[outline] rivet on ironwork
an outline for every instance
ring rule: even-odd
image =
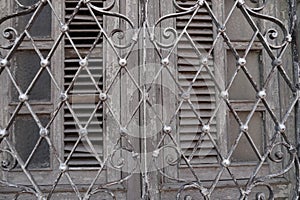
[[[258,96],[260,99],[264,99],[266,96],[267,95],[265,90],[260,91],[258,92]]]
[[[209,194],[209,190],[207,188],[203,187],[201,187],[201,193],[205,196],[207,197]]]
[[[4,138],[4,137],[8,136],[8,133],[6,129],[1,129],[0,132],[0,138]]]
[[[272,65],[275,67],[282,65],[282,60],[278,58],[276,59],[272,62]]]
[[[69,26],[65,24],[61,26],[61,32],[65,33],[66,32],[69,30]]]
[[[223,91],[220,93],[220,97],[223,99],[228,99],[228,95],[229,96],[227,91],[225,91],[227,90]]]
[[[205,133],[209,133],[210,129],[210,126],[209,125],[205,125],[202,127],[202,131]]]
[[[206,58],[203,58],[201,62],[202,62],[203,65],[207,66],[208,64],[208,58],[204,57]]]
[[[68,95],[65,93],[61,93],[59,98],[60,98],[61,101],[66,101],[68,99]]]
[[[245,124],[241,126],[240,129],[241,131],[246,132],[247,132],[249,128],[248,125]]]
[[[228,99],[229,96],[228,91],[223,91],[220,93],[220,97],[224,99]]]
[[[191,99],[190,98],[190,93],[186,92],[185,92],[181,95],[182,99],[187,100]]]
[[[105,101],[107,100],[107,94],[105,93],[100,93],[99,96],[100,101],[104,102]]]
[[[248,196],[250,192],[250,190],[245,191],[245,190],[242,189],[241,192],[243,196]]]
[[[291,145],[290,144],[289,151],[290,153],[295,154],[297,153],[297,150],[295,146]]]
[[[243,66],[245,66],[247,62],[245,58],[239,58],[238,61],[238,65]]]
[[[187,158],[186,161],[188,164],[191,162],[191,159]]]
[[[10,161],[7,159],[3,160],[1,162],[1,167],[5,168],[9,168],[10,164]]]
[[[92,195],[89,194],[85,194],[85,195],[82,200],[90,200],[90,196]]]
[[[204,4],[204,0],[198,0],[198,5],[201,6]]]
[[[125,136],[128,135],[128,132],[126,128],[122,127],[120,129],[120,134],[121,136]]]
[[[132,38],[132,41],[137,42],[138,40],[139,34],[137,33],[136,32]]]
[[[132,152],[132,158],[136,159],[137,157],[138,159],[139,154],[135,152]]]
[[[50,63],[48,59],[42,59],[40,63],[41,67],[46,67],[50,65]]]
[[[192,197],[190,195],[186,195],[184,198],[184,200],[192,200]]]
[[[245,0],[238,0],[238,4],[241,5],[245,4]]]
[[[119,64],[121,67],[125,67],[127,64],[127,60],[123,58],[119,60]]]
[[[159,153],[159,149],[155,149],[157,150],[153,151],[152,156],[156,158],[158,157]]]
[[[150,35],[150,41],[153,42],[155,40],[155,36],[152,32]]]
[[[44,4],[47,3],[47,0],[40,0],[40,2]]]
[[[19,101],[22,102],[28,101],[28,96],[26,94],[22,94],[20,95],[19,96]]]
[[[169,58],[165,58],[161,61],[162,65],[167,66],[169,65]]]
[[[68,165],[64,163],[61,163],[59,167],[60,171],[62,172],[66,172],[68,169]]]
[[[88,130],[85,128],[81,128],[79,131],[79,135],[82,137],[89,135],[88,134]]]
[[[275,157],[278,159],[283,159],[284,155],[285,154],[281,151],[277,151],[275,154]]]
[[[277,131],[278,131],[282,133],[286,131],[286,126],[284,124],[280,124],[276,127]]]
[[[47,129],[45,128],[41,128],[39,133],[41,137],[46,137],[49,133]]]
[[[88,65],[88,60],[86,59],[81,59],[79,62],[80,66],[83,67],[87,67]]]
[[[144,93],[144,96],[145,100],[149,100],[150,98],[150,97],[149,93],[145,92],[147,93]]]
[[[222,165],[227,168],[228,167],[229,167],[231,163],[229,159],[225,159],[222,161]]]
[[[6,67],[9,66],[9,61],[6,59],[2,59],[0,62],[0,66],[2,67]]]
[[[291,41],[292,43],[292,37],[289,33],[286,37],[286,41],[290,43]]]
[[[224,26],[221,26],[221,28],[220,26],[218,30],[220,33],[224,33],[226,31],[226,27]]]
[[[163,128],[164,133],[168,133],[167,134],[171,133],[172,129],[172,127],[167,125],[166,124]]]

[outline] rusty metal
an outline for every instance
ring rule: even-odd
[[[274,190],[268,181],[294,171],[297,178],[294,184],[294,199],[298,199],[300,190],[299,177],[299,160],[296,147],[292,145],[291,139],[286,135],[286,124],[289,117],[298,103],[300,93],[296,83],[289,78],[282,63],[282,58],[293,41],[292,36],[295,30],[295,4],[293,0],[289,2],[291,10],[289,26],[285,24],[275,17],[262,14],[266,5],[271,1],[263,0],[259,7],[252,8],[243,0],[236,0],[234,6],[223,23],[216,16],[207,0],[199,0],[189,8],[180,6],[176,0],[172,0],[173,5],[177,12],[163,16],[152,25],[149,21],[148,8],[148,0],[141,1],[142,7],[142,17],[141,23],[136,23],[123,14],[112,11],[116,4],[116,0],[106,7],[98,7],[88,0],[79,0],[71,17],[65,22],[55,14],[61,25],[60,35],[51,48],[49,54],[45,57],[40,53],[40,69],[26,91],[22,91],[11,70],[12,58],[23,42],[25,37],[29,38],[35,51],[39,52],[29,31],[46,4],[50,5],[51,11],[56,13],[50,0],[41,0],[30,6],[23,5],[18,0],[14,0],[18,8],[17,12],[0,19],[0,25],[15,17],[33,14],[23,32],[18,32],[15,27],[7,27],[2,34],[5,40],[1,40],[0,80],[6,73],[19,95],[19,101],[9,119],[7,123],[1,122],[0,136],[2,145],[6,147],[0,150],[1,153],[12,159],[1,161],[1,169],[7,173],[13,173],[17,163],[29,181],[31,185],[22,185],[5,180],[0,180],[0,185],[17,189],[14,199],[21,199],[23,194],[29,194],[38,199],[51,199],[55,189],[60,187],[58,183],[62,176],[66,176],[78,199],[88,199],[98,193],[104,193],[110,195],[112,199],[116,199],[114,192],[111,188],[130,179],[137,170],[141,171],[142,177],[142,199],[153,199],[149,190],[151,184],[149,164],[155,165],[160,176],[178,182],[180,186],[177,195],[174,199],[190,199],[189,195],[182,197],[189,189],[198,190],[202,199],[210,199],[217,186],[224,171],[228,172],[239,191],[241,199],[247,199],[257,186],[264,186],[269,194],[260,193],[256,195],[257,199],[274,199]],[[140,130],[143,143],[141,152],[138,151],[129,138],[127,129],[135,114],[140,111],[142,115],[142,121],[147,121],[146,108],[151,105],[149,98],[149,92],[159,77],[160,73],[163,69],[167,70],[182,94],[176,110],[170,119],[162,120],[160,115],[155,113],[161,124],[162,135],[153,151],[152,161],[138,155],[147,153],[147,133],[146,122]],[[70,91],[76,81],[81,70],[88,70],[89,56],[102,36],[114,53],[119,62],[111,83],[103,89],[99,88],[90,71],[90,76],[98,92],[99,101],[85,126],[81,125],[69,101]],[[60,172],[47,192],[41,189],[28,165],[38,146],[35,146],[28,160],[22,160],[11,139],[9,130],[12,126],[22,107],[26,107],[40,129],[40,140],[45,139],[51,148],[51,153],[59,164],[58,168]],[[187,101],[197,118],[202,129],[202,134],[208,136],[216,149],[221,169],[209,188],[204,185],[201,176],[194,171],[195,166],[190,162],[195,151],[188,157],[184,156],[171,125],[175,120],[184,101]],[[221,37],[235,57],[237,62],[237,70],[243,70],[247,76],[257,94],[256,101],[246,121],[242,120],[228,98],[228,91],[235,79],[236,72],[224,90],[218,82],[208,64],[208,59],[212,56],[215,46]],[[241,187],[230,168],[232,156],[243,134],[247,135],[250,121],[261,102],[276,125],[273,136],[262,154],[258,150],[255,143],[251,143],[260,159],[245,186]],[[100,107],[105,107],[119,127],[120,133],[111,152],[103,157],[98,154],[88,136],[87,127]],[[43,71],[47,71],[56,88],[61,92],[59,102],[54,111],[48,124],[44,127],[30,104],[30,92]],[[183,35],[187,37],[193,46],[201,61],[199,69],[190,83],[189,88],[185,91],[170,70],[170,59]],[[126,123],[119,121],[108,101],[110,91],[121,72],[127,73],[129,78],[138,90],[140,97],[134,112]],[[72,179],[68,163],[79,143],[82,139],[86,140],[92,154],[100,164],[96,177],[91,177],[92,180],[87,190],[82,193]],[[78,139],[67,159],[62,160],[58,149],[49,135],[49,131],[53,122],[61,111],[63,106],[67,106],[78,126]],[[49,66],[54,53],[61,44],[63,37],[68,38],[80,61],[78,70],[66,91],[57,81]],[[208,71],[215,85],[216,90],[222,100],[216,104],[216,109],[210,117],[210,121],[204,121],[201,114],[197,112],[194,104],[190,99],[191,90],[203,68]],[[83,57],[69,35],[69,26],[83,5],[87,7],[93,20],[97,23],[100,33],[96,39],[87,56]],[[240,132],[229,152],[222,152],[217,142],[211,134],[211,123],[216,116],[219,108],[225,103],[240,126]],[[209,51],[204,54],[197,49],[187,30],[200,8],[206,8],[217,30],[213,45]],[[226,32],[226,26],[235,9],[239,9],[247,20],[253,30],[254,34],[244,57],[240,56]],[[148,85],[139,82],[132,74],[127,65],[134,48],[142,41],[142,64],[140,68],[143,75],[142,82],[146,81],[147,43],[148,38],[151,42],[152,47],[161,61],[158,72],[153,78],[152,84]],[[252,77],[248,70],[246,57],[257,37],[272,60],[273,66],[263,86],[259,87]],[[285,115],[280,118],[276,115],[267,99],[268,94],[266,90],[270,80],[275,76],[278,71],[293,94],[292,101]],[[181,158],[193,174],[193,181],[171,177],[158,167],[158,158],[163,151],[169,148],[174,150],[179,158],[172,160],[169,164],[178,165]],[[128,171],[125,176],[115,181],[98,184],[97,180],[107,166],[122,170],[125,160],[115,163],[119,151],[126,151],[132,154],[133,168]],[[124,34],[125,30],[117,29],[109,34],[98,20],[97,14],[109,17],[122,19],[134,31],[128,43],[122,45],[111,39],[117,34]],[[192,16],[181,33],[174,28],[170,27],[164,30],[163,37],[169,37],[172,33],[175,39],[167,44],[160,41],[155,31],[164,20],[171,19],[188,14]],[[258,173],[268,158],[275,163],[283,163],[285,156],[290,159],[278,173],[270,174],[260,177]],[[278,29],[272,28],[262,33],[253,18],[267,20],[277,25]],[[164,141],[168,136],[172,144],[165,145]],[[168,49],[167,56],[161,53],[161,49]],[[278,40],[279,31],[283,35],[282,40]],[[125,50],[121,55],[119,49]],[[286,149],[279,152],[278,149]],[[194,150],[199,147],[195,145]]]

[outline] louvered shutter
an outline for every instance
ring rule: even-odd
[[[99,99],[98,98],[99,93],[96,89],[96,87],[87,71],[84,68],[80,73],[69,93],[70,95],[69,99],[71,106],[83,127],[85,125],[95,109]],[[92,17],[87,7],[83,6],[69,26],[69,33],[73,43],[74,43],[80,54],[83,58],[87,55],[94,42],[99,34],[100,30],[94,19]],[[64,158],[68,157],[78,138],[79,127],[77,126],[73,117],[69,109],[65,105],[64,112]],[[87,128],[89,138],[98,154],[98,155],[102,156],[103,148],[103,111],[100,107]],[[86,141],[81,141],[75,151],[70,160],[69,165],[71,167],[95,167],[99,166],[99,163],[92,154],[91,149]],[[65,58],[64,79],[65,89],[67,89],[79,68],[79,59],[69,39],[65,36]],[[93,50],[88,59],[89,63],[88,68],[97,84],[101,90],[103,87],[103,67],[102,38],[97,43],[97,47]],[[65,20],[68,21],[78,2],[74,0],[65,0]],[[99,7],[103,7],[103,1],[96,0],[98,1],[90,1],[95,5]],[[102,23],[102,16],[97,16],[100,23]]]
[[[190,98],[197,112],[202,118],[204,122],[208,122],[215,108],[215,87],[211,77],[206,69],[203,69],[197,79],[194,85],[193,85]],[[189,157],[194,150],[201,135],[201,128],[200,123],[193,111],[189,105],[185,100],[180,110],[179,119],[179,134],[181,149],[185,152],[185,156]],[[183,37],[179,43],[177,51],[178,57],[178,75],[179,83],[186,91],[196,74],[200,66],[201,59],[196,53],[192,45],[187,37]],[[213,42],[213,26],[211,18],[205,8],[201,8],[193,19],[187,29],[188,34],[190,35],[199,51],[205,55],[207,55],[207,53],[211,47]],[[211,164],[217,162],[217,155],[212,143],[207,136],[204,136],[197,147],[192,160],[191,161],[193,165],[202,164]],[[184,15],[186,16],[181,16],[176,19],[177,30],[181,32],[188,23],[192,15]],[[184,7],[191,7],[197,3],[193,0],[187,1],[178,1],[178,4]],[[211,133],[215,140],[217,139],[216,120],[214,120],[211,125]],[[212,71],[214,71],[213,60],[213,54],[209,59],[209,66]]]

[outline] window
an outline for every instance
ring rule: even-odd
[[[161,187],[163,198],[177,192],[176,180],[185,180],[189,189],[196,187],[188,184],[199,179],[210,184],[202,184],[209,188],[213,184],[219,181],[232,186],[232,194],[237,188],[234,182],[228,180],[232,179],[232,173],[240,185],[244,185],[243,180],[248,180],[255,168],[260,163],[260,176],[266,175],[270,172],[274,173],[284,169],[284,165],[278,165],[274,160],[274,155],[264,159],[264,155],[272,143],[272,137],[278,133],[279,127],[290,127],[283,130],[287,135],[293,135],[293,120],[284,122],[286,125],[281,124],[289,108],[297,98],[293,86],[289,87],[289,81],[293,82],[293,72],[284,72],[279,68],[289,65],[288,56],[283,58],[282,66],[278,67],[278,74],[274,75],[272,72],[276,67],[270,58],[270,53],[261,42],[259,34],[253,30],[252,22],[260,32],[265,33],[278,25],[253,17],[251,23],[241,11],[238,1],[233,1],[219,2],[204,1],[204,5],[199,10],[195,9],[188,14],[179,15],[165,23],[161,23],[163,31],[167,30],[172,24],[176,24],[177,36],[173,42],[178,41],[176,50],[165,47],[161,49],[168,52],[164,56],[171,51],[176,55],[172,64],[167,66],[177,78],[177,83],[171,78],[167,78],[168,74],[162,77],[175,84],[175,95],[171,97],[179,100],[172,106],[168,106],[170,113],[167,118],[178,111],[177,121],[171,124],[172,132],[170,137],[163,135],[165,143],[160,149],[166,149],[162,159],[166,161]],[[189,12],[183,8],[191,9],[198,1],[176,1],[178,5],[177,13]],[[169,5],[164,5],[161,10],[162,16],[175,12],[171,9],[166,9]],[[259,2],[246,2],[247,6],[254,8],[259,8]],[[275,156],[280,160],[284,147],[276,150]],[[270,48],[274,56],[280,55],[280,48]],[[285,42],[283,35],[278,34],[273,39]],[[191,198],[197,199],[197,192],[189,192]],[[216,16],[210,16],[210,10],[205,9],[207,4]],[[278,12],[272,8],[268,7],[266,13]],[[222,198],[217,194],[212,194],[211,198]],[[166,38],[161,40],[171,41],[169,33]],[[276,142],[282,142],[284,138],[278,137]],[[280,183],[274,183],[273,187],[279,187]],[[163,98],[170,98],[167,92]],[[229,198],[239,198],[238,194]],[[270,40],[268,45],[273,43],[271,35]],[[180,145],[173,142],[174,137]],[[278,177],[277,181],[286,181]],[[169,104],[174,102],[166,100]],[[227,29],[222,30],[223,25]]]
[[[10,70],[6,73],[11,75],[14,81],[9,82],[9,87],[8,96],[9,106],[8,110],[10,117],[7,119],[13,123],[9,131],[12,133],[11,138],[15,145],[20,157],[29,169],[50,168],[50,149],[45,139],[40,138],[40,134],[49,134],[49,137],[52,137],[50,128],[47,124],[50,119],[50,114],[53,104],[53,100],[51,96],[51,80],[47,72],[53,67],[50,64],[48,56],[51,48],[51,42],[52,38],[51,29],[51,8],[47,5],[44,9],[43,13],[37,17],[36,21],[28,31],[24,32],[24,41],[13,56]],[[35,13],[22,17],[18,17],[13,21],[16,25],[16,30],[21,33],[26,27],[28,22]],[[35,1],[19,1],[25,6],[36,6]],[[43,23],[43,19],[48,19],[49,23]],[[25,103],[22,107],[20,102]],[[17,168],[21,168],[18,164]],[[15,114],[19,111],[18,115]]]
[[[1,143],[4,149],[9,149],[9,145],[15,145],[19,158],[15,161],[8,153],[4,168],[12,169],[15,175],[11,179],[26,183],[26,176],[22,172],[22,165],[36,177],[39,184],[49,184],[53,181],[48,177],[57,174],[59,166],[67,162],[70,169],[84,169],[99,167],[99,161],[95,160],[103,157],[103,109],[99,102],[99,91],[103,89],[103,41],[100,29],[86,6],[82,4],[76,17],[72,16],[78,1],[67,0],[63,3],[55,2],[43,4],[36,0],[24,1],[26,0],[12,3],[11,8],[19,11],[35,9],[31,14],[20,16],[9,21],[19,34],[23,34],[24,39],[10,60],[10,68],[5,71],[7,78],[10,76],[12,80],[8,79],[1,79],[1,85],[6,85],[4,92],[6,97],[3,103],[9,106],[0,112],[4,113],[1,128],[11,123],[9,131],[11,144]],[[80,131],[85,131],[89,132],[89,137],[78,140]],[[86,57],[89,61],[88,68],[80,65],[80,61]],[[68,33],[64,35],[63,25],[70,20]],[[91,1],[93,5],[102,8],[104,1]],[[98,22],[103,25],[102,15],[96,15]],[[63,97],[68,97],[68,104],[59,103],[64,101]],[[27,24],[34,19],[32,27]],[[74,148],[75,142],[79,142],[78,146]],[[69,181],[63,179],[62,184]],[[5,56],[9,51],[3,51]],[[10,166],[16,162],[17,166]]]

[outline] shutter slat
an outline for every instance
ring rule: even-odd
[[[72,128],[66,128],[65,131],[66,134],[71,133],[78,133],[79,131],[79,130],[75,128],[71,129]],[[93,133],[92,132],[96,133],[100,133],[98,132],[102,133],[102,129],[89,129],[88,132],[89,132]]]
[[[73,167],[76,166],[80,166],[84,168],[99,167],[100,165],[95,158],[95,161],[88,159],[83,158],[85,157],[79,157],[77,160],[76,157],[74,159],[69,162],[69,166],[71,166],[70,169],[74,168],[75,169],[79,168],[77,167]]]
[[[95,141],[102,142],[103,138],[99,136],[92,136],[94,137],[89,136],[89,139],[92,141],[94,141],[97,142]],[[78,137],[74,136],[66,136],[65,139],[66,142],[74,142],[74,139],[76,141]]]
[[[204,141],[202,141],[201,144],[201,150],[210,150],[214,148],[213,144],[208,140]],[[183,149],[191,149],[195,147],[193,145],[192,147],[189,139],[187,142],[186,144],[185,141],[186,140],[182,140],[181,144]],[[196,141],[199,138],[190,138],[191,140],[195,139],[195,143]],[[182,137],[181,139],[183,139]]]
[[[182,126],[180,129],[180,133],[182,134],[187,134],[191,133],[193,134],[201,132],[201,128],[200,130],[199,127],[194,125],[195,126],[190,125],[192,126]],[[213,126],[212,125],[211,130],[212,134],[214,132],[216,132],[216,128]],[[183,135],[181,136],[185,137]]]
[[[88,145],[86,141],[84,145],[81,141],[81,143],[79,143],[75,151],[76,153],[79,152],[93,152],[90,149],[89,145]],[[68,151],[70,152],[73,148],[75,144],[75,141],[74,143],[70,142],[68,142],[66,146],[65,144],[65,152],[69,152]],[[102,148],[95,148],[95,149],[99,154],[102,153]],[[87,157],[91,156],[93,155],[89,155],[87,154],[86,158],[89,158]]]
[[[192,133],[188,134],[185,134],[182,138],[181,136],[181,141],[183,142],[197,140],[199,139],[200,132],[199,134],[199,131],[197,135],[193,133],[192,135]],[[209,137],[208,136],[204,136],[203,139],[205,141],[209,141]],[[215,133],[211,135],[214,136],[212,137],[216,138],[216,133]]]

